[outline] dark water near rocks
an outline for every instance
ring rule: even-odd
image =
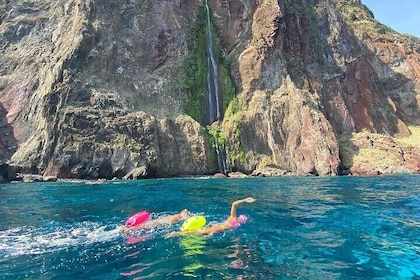
[[[0,279],[420,279],[420,176],[391,176],[385,177],[281,178],[215,179],[208,178],[131,181],[115,181],[102,184],[89,184],[85,182],[69,182],[24,184],[16,183],[0,185]],[[238,212],[249,217],[248,222],[237,229],[205,238],[192,236],[165,239],[164,235],[180,226],[139,232],[129,238],[120,234],[117,228],[132,214],[145,209],[159,216],[176,213],[185,207],[195,214],[205,214],[208,221],[221,221],[227,218],[232,200],[252,196],[257,199],[256,203],[241,205]]]

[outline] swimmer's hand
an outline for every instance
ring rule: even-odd
[[[249,197],[245,199],[245,202],[250,203],[252,203],[256,201],[254,198],[250,197]]]

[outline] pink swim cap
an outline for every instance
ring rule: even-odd
[[[147,211],[141,211],[143,212],[138,212],[138,213],[130,217],[125,223],[126,227],[132,227],[137,226],[145,222],[149,219],[150,215]]]
[[[246,222],[248,219],[245,215],[239,215],[236,220],[237,222],[241,224]]]

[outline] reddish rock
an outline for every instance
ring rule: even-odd
[[[350,169],[351,175],[366,176],[372,176],[381,175],[381,173],[379,170],[375,170],[375,167],[372,167],[366,168],[359,165],[353,165]]]
[[[43,175],[45,177],[53,177],[66,179],[73,178],[71,171],[71,168],[68,160],[60,159],[51,159],[49,162],[47,167]]]
[[[212,176],[215,178],[226,178],[227,176],[225,174],[221,173],[216,173]]]
[[[406,155],[406,161],[404,162],[404,166],[409,169],[416,173],[420,173],[420,153],[416,153],[416,154],[411,153],[411,154]]]

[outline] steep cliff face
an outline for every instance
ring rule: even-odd
[[[243,150],[246,156],[235,162],[244,170],[254,170],[264,158],[268,158],[269,164],[294,173],[307,174],[337,174],[340,161],[337,142],[333,129],[320,108],[321,83],[318,78],[322,74],[319,63],[318,50],[311,45],[313,41],[321,39],[313,37],[322,35],[310,33],[319,30],[316,20],[308,17],[317,15],[311,6],[296,1],[281,4],[276,1],[257,1],[251,9],[249,27],[243,29],[248,31],[241,40],[249,43],[240,45],[236,51],[239,52],[237,69],[241,87],[240,97],[244,109],[237,114],[243,114],[243,118],[238,118],[238,123],[232,123],[230,118],[225,118],[224,129],[236,150]]]
[[[190,30],[202,16],[203,3],[198,0],[153,1],[147,0],[113,1],[91,0],[28,1],[12,0],[0,2],[0,161],[7,161],[23,168],[23,172],[34,172],[66,178],[133,177],[173,176],[191,174],[208,174],[217,172],[212,142],[202,126],[192,119],[183,115],[192,97],[185,89],[185,62],[191,55],[190,46],[196,44]],[[358,1],[304,0],[274,1],[270,0],[209,1],[222,56],[230,58],[232,78],[236,84],[237,98],[231,102],[219,127],[226,137],[233,169],[248,173],[269,166],[297,174],[336,175],[342,168],[350,170],[356,163],[350,159],[343,162],[343,142],[340,138],[351,133],[366,131],[397,137],[411,135],[407,125],[420,125],[420,66],[419,41],[382,28],[372,17],[369,10]],[[403,172],[417,172],[415,160]],[[412,158],[416,159],[417,147],[411,147]],[[396,165],[404,166],[406,159],[402,158]]]
[[[268,163],[291,172],[321,174],[337,174],[340,167],[338,136],[365,130],[388,135],[408,136],[410,132],[405,124],[419,124],[419,83],[418,78],[419,40],[397,34],[390,30],[384,34],[373,31],[369,32],[359,28],[368,21],[375,26],[381,26],[371,16],[368,9],[358,1],[266,1],[243,3],[242,8],[232,7],[223,0],[213,7],[221,14],[219,24],[223,26],[222,20],[227,16],[230,21],[222,32],[232,32],[231,26],[240,26],[238,21],[247,26],[238,28],[237,35],[244,44],[231,40],[232,35],[226,37],[226,48],[238,54],[236,70],[243,110],[231,116],[235,121],[225,119],[223,128],[237,151],[243,150],[244,156],[238,165],[245,170],[252,170],[268,157]],[[248,12],[253,21],[244,21],[234,13],[239,10]],[[404,166],[405,159],[396,164]]]
[[[215,173],[209,142],[202,127],[190,118],[180,116],[187,96],[177,90],[183,75],[179,70],[179,64],[186,58],[187,28],[194,22],[199,3],[192,1],[71,1],[8,1],[2,4],[2,39],[0,112],[3,135],[1,145],[3,160],[8,160],[23,168],[23,172],[33,172],[67,178],[121,177],[134,168],[144,168],[141,177]]]

